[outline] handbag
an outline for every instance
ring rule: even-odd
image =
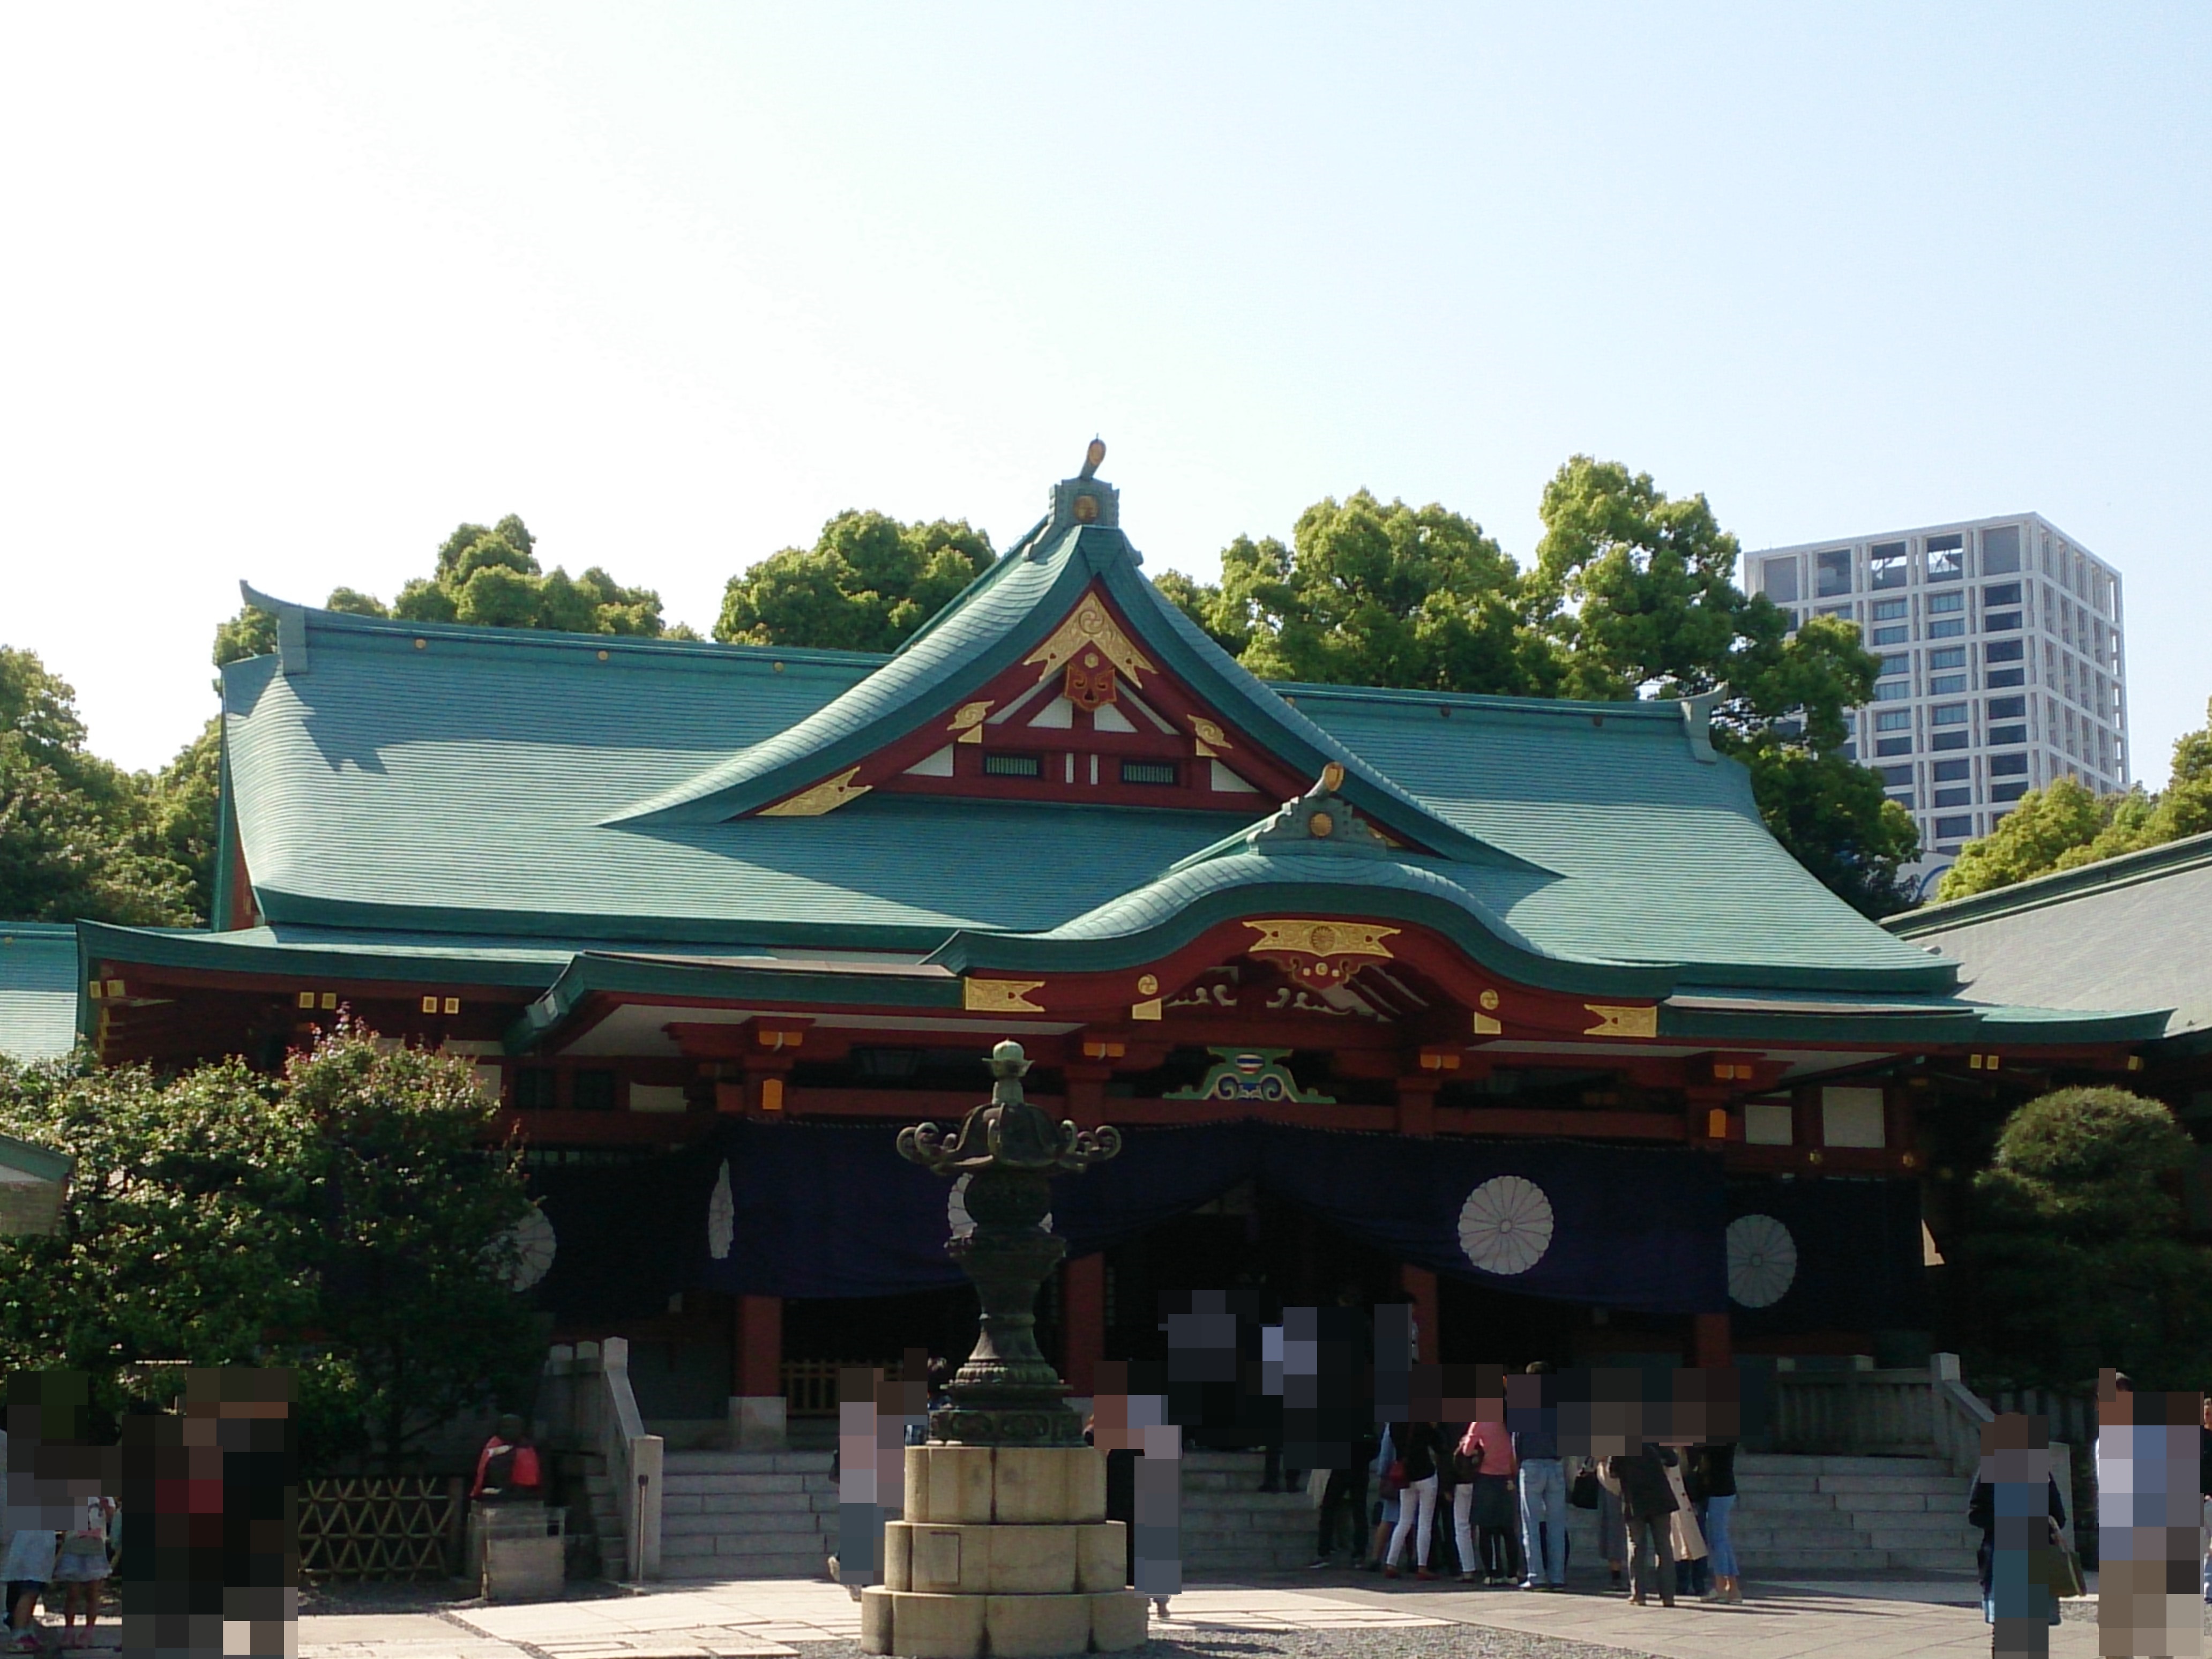
[[[1386,1498],[1396,1497],[1402,1493],[1407,1483],[1406,1462],[1401,1459],[1394,1459],[1386,1468],[1382,1477],[1381,1488],[1382,1495]]]
[[[1585,1510],[1596,1510],[1599,1506],[1600,1484],[1595,1471],[1586,1466],[1577,1474],[1569,1487],[1567,1501],[1571,1506]]]

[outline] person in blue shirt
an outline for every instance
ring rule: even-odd
[[[1525,1375],[1542,1380],[1532,1387],[1509,1390],[1508,1421],[1519,1472],[1521,1520],[1527,1576],[1521,1587],[1524,1591],[1563,1590],[1565,1585],[1566,1492],[1558,1437],[1556,1402],[1534,1403],[1548,1388],[1553,1368],[1547,1360],[1529,1363]]]

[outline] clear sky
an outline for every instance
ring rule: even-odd
[[[549,563],[603,564],[704,631],[727,575],[852,507],[971,520],[1005,545],[1102,433],[1131,535],[1154,567],[1206,573],[1237,532],[1285,534],[1303,506],[1362,487],[1469,513],[1525,558],[1543,482],[1576,451],[1628,461],[1675,493],[1703,489],[1748,548],[2024,509],[2039,511],[2124,573],[2135,769],[2154,782],[2212,690],[2206,460],[2212,437],[2212,9],[2199,6],[1267,6],[400,5],[14,5],[0,22],[0,642],[33,648],[77,687],[96,750],[136,767],[162,763],[211,712],[207,649],[239,580],[313,604],[340,582],[391,597],[458,521],[521,514]]]

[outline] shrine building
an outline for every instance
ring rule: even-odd
[[[893,1152],[899,1127],[956,1120],[988,1092],[982,1059],[1001,1037],[1027,1046],[1030,1097],[1060,1116],[1124,1130],[1124,1155],[1054,1192],[1071,1256],[1040,1308],[1042,1340],[1080,1396],[1101,1359],[1157,1352],[1160,1292],[1244,1283],[1291,1302],[1410,1300],[1425,1358],[1453,1361],[1900,1352],[1928,1343],[1944,1127],[2051,1079],[2124,1078],[2166,1015],[2002,1006],[1960,994],[1958,964],[1863,919],[1817,884],[1762,827],[1747,771],[1710,741],[1711,701],[1575,702],[1259,682],[1200,632],[1143,574],[1112,488],[1086,471],[1054,488],[1047,516],[894,654],[410,624],[248,598],[276,616],[277,652],[223,670],[222,857],[214,931],[76,927],[77,1030],[104,1060],[172,1064],[233,1053],[269,1067],[339,1018],[470,1057],[526,1144],[540,1210],[533,1285],[553,1341],[626,1334],[647,1414],[668,1425],[725,1422],[760,1444],[833,1398],[835,1366],[966,1349],[972,1294],[942,1250],[960,1195]]]

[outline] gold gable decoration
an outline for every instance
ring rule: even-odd
[[[872,786],[855,785],[852,781],[860,769],[855,765],[836,776],[760,810],[759,817],[812,817],[823,815],[871,791]]]
[[[1030,994],[1042,988],[1047,981],[1005,980],[966,977],[962,980],[963,1007],[967,1012],[997,1012],[1042,1013],[1046,1011],[1029,1000]]]
[[[1391,960],[1394,955],[1384,941],[1401,930],[1374,924],[1327,921],[1288,919],[1246,921],[1259,936],[1249,948],[1250,955],[1283,968],[1303,983],[1324,988],[1344,984],[1369,960]]]
[[[1656,1005],[1617,1006],[1590,1003],[1584,1005],[1589,1013],[1599,1022],[1584,1031],[1584,1036],[1618,1038],[1655,1038],[1658,1036]]]
[[[1140,690],[1142,674],[1159,672],[1120,628],[1095,592],[1086,592],[1066,621],[1024,663],[1042,665],[1041,681],[1050,677],[1082,654],[1096,653]]]

